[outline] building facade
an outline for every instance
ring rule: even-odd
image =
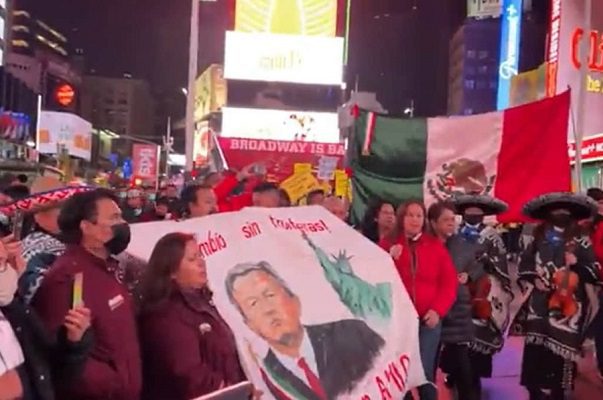
[[[487,112],[495,110],[497,105],[498,81],[499,70],[501,18],[487,18],[481,19],[467,18],[455,33],[449,43],[448,105],[448,115],[469,115]],[[519,56],[519,73],[536,68],[544,62],[544,54],[546,31],[546,25],[535,17],[530,11],[524,14],[522,23]]]
[[[81,113],[84,118],[92,122],[93,126],[98,129],[107,129],[120,135],[141,136],[152,136],[154,129],[154,107],[150,85],[144,80],[130,78],[126,75],[122,78],[114,78],[94,76],[84,76],[82,85],[81,104]]]

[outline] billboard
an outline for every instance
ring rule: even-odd
[[[603,133],[603,119],[600,114],[603,107],[603,45],[603,1],[592,1],[591,19],[590,26],[585,26],[585,1],[565,0],[552,0],[552,8],[550,17],[549,34],[550,39],[547,50],[547,95],[551,96],[565,91],[569,86],[572,90],[572,108],[576,110],[580,85],[586,90],[584,107],[583,136],[587,137]],[[586,69],[586,80],[582,81],[580,71],[581,67]],[[581,54],[583,43],[587,48],[587,54]],[[572,138],[574,133],[570,128],[569,134]]]
[[[37,149],[40,153],[47,154],[57,154],[60,146],[64,146],[70,155],[90,161],[91,155],[91,149],[92,125],[87,121],[74,114],[66,112],[60,112],[42,111],[39,120],[39,129],[37,137]]]
[[[255,33],[268,33],[313,36],[325,36],[332,37],[336,36],[337,20],[337,10],[338,0],[237,0],[235,14],[235,30],[240,32]]]
[[[513,77],[511,81],[509,107],[513,107],[540,100],[546,97],[546,89],[545,85],[546,77],[546,64],[542,64],[541,66],[535,69],[521,73]]]
[[[325,112],[290,111],[263,109],[241,108],[225,107],[222,111],[222,128],[220,136],[227,137],[292,141],[304,141],[330,143],[340,143],[340,136],[338,126],[338,114]]]
[[[509,104],[509,99],[511,80],[518,72],[521,31],[522,9],[522,0],[504,0],[503,3],[501,27],[501,34],[499,70],[497,100],[497,109],[500,110],[507,108]]]
[[[321,163],[326,159],[334,161],[333,169],[342,168],[345,151],[344,145],[340,143],[327,143],[292,141],[285,141],[261,139],[235,138],[219,137],[218,143],[230,168],[239,169],[259,160],[263,161],[266,165],[268,177],[272,180],[280,182],[292,175],[295,171],[296,165],[308,165],[311,171],[318,171]]]
[[[217,112],[226,104],[227,96],[227,85],[223,75],[223,67],[217,64],[213,64],[208,67],[197,79],[195,83],[194,98],[194,120],[199,121],[212,112]]]
[[[467,0],[467,17],[472,18],[496,18],[501,16],[502,10],[502,6],[503,0]]]
[[[193,147],[193,161],[196,167],[199,167],[207,163],[209,158],[212,130],[208,121],[200,121],[195,124],[194,138]]]
[[[135,178],[146,179],[156,179],[158,175],[159,151],[159,146],[151,144],[133,144],[132,149],[132,159],[133,171],[132,173]]]
[[[310,84],[340,85],[343,80],[343,65],[344,39],[336,37],[320,37],[234,32],[226,32],[225,66],[224,75],[226,79],[275,82],[284,82]]]

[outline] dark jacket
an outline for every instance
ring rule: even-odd
[[[118,267],[115,259],[105,260],[96,257],[81,247],[72,245],[58,258],[43,282],[34,299],[32,304],[48,329],[52,332],[57,332],[62,325],[65,315],[72,305],[72,292],[74,275],[79,272],[83,273],[83,301],[92,312],[92,331],[96,340],[90,356],[87,360],[82,374],[72,386],[58,391],[57,397],[61,399],[78,400],[139,400],[142,383],[140,354],[139,350],[133,303],[125,286],[118,282],[111,270]]]
[[[441,340],[444,343],[456,344],[459,343],[470,342],[474,336],[474,326],[472,320],[472,311],[471,298],[468,286],[459,284],[457,288],[457,294],[455,302],[443,321]],[[483,246],[478,243],[472,243],[468,241],[460,235],[450,237],[446,244],[458,274],[465,272],[469,275],[469,281],[475,281],[484,275],[484,269],[478,258],[483,250]]]
[[[383,339],[365,323],[359,320],[342,320],[324,324],[305,327],[309,339],[312,345],[317,366],[319,379],[328,399],[335,399],[346,394],[355,389],[356,385],[362,380],[373,367],[375,359],[379,356],[385,343]],[[297,399],[320,400],[317,394],[310,389],[306,384],[290,371],[280,362],[271,349],[264,360],[264,365],[268,370],[268,374],[262,374],[265,381],[269,375],[287,383],[297,394],[293,398]],[[270,382],[266,382],[273,396],[279,400],[288,400]]]
[[[140,327],[141,347],[144,363],[144,381],[143,400],[189,400],[218,390],[221,384],[230,385],[244,381],[245,377],[240,365],[234,337],[230,329],[211,302],[211,294],[207,291],[184,291],[174,287],[170,298],[152,309],[143,311],[140,318]]]
[[[93,342],[91,331],[87,331],[80,342],[74,343],[67,340],[65,328],[60,329],[57,336],[49,335],[42,322],[31,308],[16,298],[12,303],[1,308],[2,312],[10,323],[22,349],[26,361],[17,369],[24,389],[23,400],[52,400],[56,398],[53,385],[60,386],[68,386],[82,373],[87,356],[92,348]]]

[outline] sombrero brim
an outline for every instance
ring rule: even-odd
[[[564,209],[569,211],[573,217],[578,220],[587,219],[593,216],[597,210],[597,204],[591,199],[584,195],[575,194],[570,192],[560,192],[556,193],[551,193],[540,196],[528,202],[523,208],[523,213],[530,218],[538,220],[543,220],[547,219],[551,211],[558,209]]]
[[[0,207],[0,211],[10,213],[18,211],[26,213],[30,213],[38,211],[50,206],[54,206],[63,202],[78,193],[94,190],[94,188],[89,186],[71,186],[44,192],[33,194],[25,198],[15,201],[4,206]]]
[[[498,215],[508,210],[508,205],[503,201],[490,196],[482,195],[475,195],[466,194],[462,195],[454,196],[451,200],[458,214],[463,214],[467,208],[476,207],[482,210],[486,216]]]

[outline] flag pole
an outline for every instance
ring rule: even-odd
[[[589,41],[584,38],[581,42],[580,51],[582,60],[580,70],[580,75],[578,91],[577,111],[576,122],[574,131],[576,148],[575,171],[577,176],[576,183],[576,191],[579,193],[583,191],[582,160],[582,147],[584,131],[585,108],[587,89],[586,89],[588,74],[588,61]],[[585,0],[583,28],[587,30],[591,30],[592,0]]]

